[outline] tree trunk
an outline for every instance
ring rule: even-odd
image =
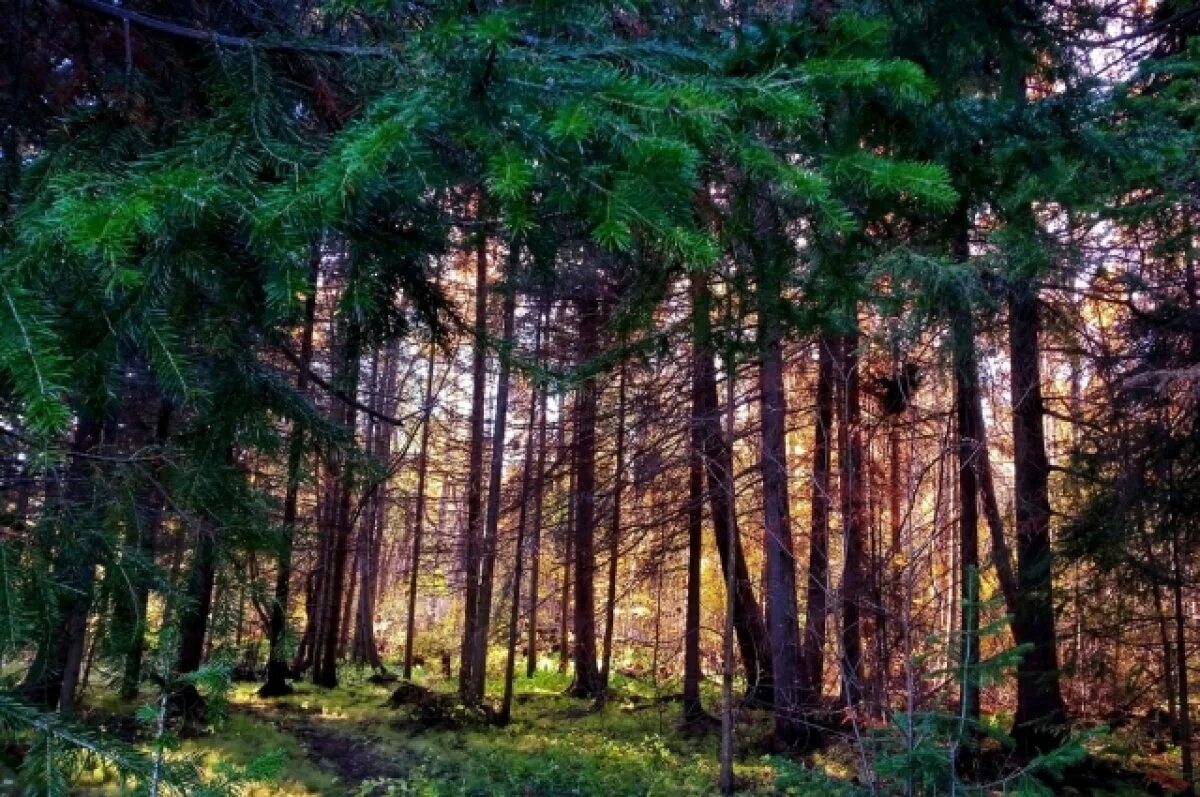
[[[782,286],[779,271],[782,264],[778,259],[760,257],[757,269],[757,292],[760,417],[761,427],[760,469],[762,480],[767,605],[766,614],[774,681],[774,734],[776,744],[786,746],[799,745],[808,747],[806,724],[800,716],[800,701],[802,688],[794,548],[791,529],[786,452],[786,407],[781,317]]]
[[[61,565],[54,570],[63,585],[56,602],[56,625],[40,641],[36,656],[22,683],[20,691],[29,700],[46,707],[56,707],[66,715],[73,711],[75,703],[74,687],[78,681],[85,641],[86,623],[92,604],[97,557],[99,553],[90,539],[83,539],[78,527],[86,523],[82,516],[90,502],[95,487],[90,461],[84,455],[94,452],[101,444],[104,437],[103,425],[91,412],[80,412],[71,446],[72,456],[65,472],[65,486],[62,490],[48,489],[47,504],[52,505],[58,527],[56,536]]]
[[[702,273],[692,275],[694,378],[698,384],[695,395],[700,401],[698,416],[702,436],[711,516],[723,572],[732,565],[734,576],[733,623],[748,685],[748,699],[764,706],[773,702],[773,684],[771,654],[765,623],[753,590],[736,522],[731,441],[726,439],[721,427],[721,415],[717,396],[716,371],[710,319],[711,295]],[[732,563],[725,560],[732,556]]]
[[[978,545],[979,507],[977,476],[979,435],[975,428],[973,407],[978,400],[978,391],[974,328],[968,306],[958,310],[953,323],[952,344],[954,350],[956,410],[958,441],[959,522],[961,623],[958,661],[960,696],[959,715],[970,734],[979,721],[980,703],[979,666],[980,662]]]
[[[407,601],[404,662],[403,671],[405,680],[411,680],[412,676],[417,597],[427,497],[428,448],[433,402],[433,390],[436,359],[434,347],[431,343],[428,358],[422,419],[422,425],[417,464],[417,481],[414,512],[414,521]]]
[[[854,331],[841,338],[838,353],[837,374],[840,391],[838,431],[841,473],[840,495],[844,540],[842,643],[843,652],[842,675],[844,699],[851,706],[861,702],[864,679],[863,628],[868,611],[867,540],[864,494],[865,489],[858,360],[859,333],[856,320]]]
[[[218,549],[217,530],[205,521],[197,531],[197,538],[182,607],[179,618],[179,644],[176,669],[179,673],[189,673],[198,670],[203,662],[209,617],[212,608]]]
[[[292,674],[286,660],[284,644],[287,632],[293,550],[295,538],[301,470],[304,456],[304,432],[302,426],[294,425],[289,446],[283,518],[282,537],[278,553],[276,580],[268,630],[269,649],[266,680],[259,691],[260,697],[285,696],[293,691],[287,679]],[[307,392],[308,370],[312,361],[317,282],[319,257],[313,256],[309,274],[310,294],[306,297],[300,357],[295,384],[298,393],[303,395]]]
[[[574,664],[574,677],[568,693],[576,698],[596,698],[602,689],[596,658],[594,587],[595,434],[599,390],[596,376],[591,375],[580,384],[574,430],[576,484],[574,498],[575,509],[574,548],[575,587],[573,660]],[[587,368],[599,352],[599,339],[601,320],[598,299],[586,298],[577,300],[579,362]]]
[[[684,641],[685,645],[682,711],[682,724],[685,729],[694,726],[705,719],[700,689],[703,676],[700,653],[702,590],[703,481],[704,473],[702,448],[703,440],[697,410],[700,403],[697,398],[698,382],[695,378],[696,369],[693,365],[692,394],[692,410],[689,427],[689,495],[687,512],[688,526],[688,546],[686,600]]]
[[[614,632],[621,523],[621,509],[624,480],[624,463],[627,365],[623,360],[621,364],[618,385],[618,400],[612,517],[608,543],[609,552],[606,606],[606,618],[600,678],[605,694],[608,688],[612,654]]]
[[[536,473],[533,485],[534,492],[532,525],[529,550],[530,566],[530,585],[527,617],[528,629],[528,640],[526,672],[528,678],[532,678],[537,670],[537,638],[540,562],[540,550],[542,531],[546,446],[547,412],[547,401],[548,389],[543,386],[540,391]],[[545,323],[549,324],[549,302],[544,313]]]
[[[1052,594],[1052,560],[1048,490],[1049,466],[1045,450],[1043,407],[1040,372],[1040,317],[1036,287],[1029,280],[1020,280],[1009,287],[1009,313],[1011,392],[1013,423],[1018,578],[1018,610],[1014,621],[1017,639],[1031,648],[1017,666],[1018,699],[1013,735],[1019,750],[1028,755],[1047,752],[1057,746],[1065,736],[1067,716],[1060,689],[1056,642],[1055,612]]]
[[[335,500],[330,509],[330,536],[322,604],[319,609],[322,617],[314,641],[314,665],[312,681],[315,685],[331,688],[338,686],[337,663],[339,646],[341,639],[342,601],[349,598],[344,594],[350,540],[354,530],[354,518],[352,509],[353,475],[349,453],[337,453],[331,465],[331,476]],[[340,388],[345,395],[354,397],[358,394],[359,372],[359,346],[357,330],[351,321],[345,330],[341,356]],[[351,434],[357,428],[357,410],[348,402],[341,402],[340,422]]]
[[[503,345],[510,350],[501,354],[495,405],[486,516],[481,552],[481,563],[475,623],[473,631],[471,671],[474,679],[469,698],[478,703],[484,696],[490,628],[494,573],[498,544],[499,523],[502,504],[502,485],[511,362],[511,349],[514,337],[516,295],[510,285],[505,291],[503,306]],[[518,248],[515,243],[510,245],[509,279],[513,279],[518,263]]]
[[[838,342],[826,336],[818,340],[818,365],[812,475],[811,521],[805,628],[803,643],[804,704],[814,706],[819,703],[823,686],[823,672],[828,606],[828,543],[831,500],[831,447],[834,418],[834,348]]]
[[[534,478],[533,471],[534,431],[540,422],[544,430],[544,421],[539,421],[539,396],[544,396],[544,389],[534,384],[531,390],[519,502],[516,544],[514,555],[514,569],[507,642],[507,651],[502,702],[498,720],[502,725],[510,722],[513,696],[513,683],[517,651],[519,625],[521,586],[525,553],[527,505]],[[540,309],[535,321],[533,361],[535,367],[540,362],[542,326]],[[544,414],[545,407],[543,398],[541,409]]]
[[[150,587],[150,573],[142,573],[134,580],[129,600],[131,637],[126,654],[119,693],[123,699],[130,700],[136,697],[139,691],[145,648]],[[135,546],[141,561],[141,566],[152,568],[162,525],[164,510],[162,498],[156,494],[156,488],[148,484],[138,499],[136,533],[130,541]],[[162,399],[156,421],[155,440],[160,447],[166,443],[174,405],[167,399]]]
[[[481,555],[483,508],[482,480],[483,476],[485,394],[486,382],[487,294],[487,237],[480,234],[477,244],[476,261],[474,337],[472,347],[472,398],[470,414],[470,433],[467,493],[467,521],[464,562],[464,611],[463,634],[460,654],[459,695],[467,703],[474,703],[473,689],[476,682],[472,670],[475,659],[472,646],[477,622],[479,570]]]

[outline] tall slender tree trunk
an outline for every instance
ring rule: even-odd
[[[130,700],[138,695],[146,645],[145,640],[150,589],[150,574],[143,572],[133,579],[130,595],[118,602],[114,610],[114,624],[127,626],[129,633],[129,644],[126,652],[119,693],[123,699]],[[163,502],[154,485],[145,485],[137,499],[136,524],[130,530],[129,543],[137,552],[140,567],[152,569],[164,515]],[[157,414],[154,441],[161,447],[168,439],[173,403],[167,399],[162,399]],[[121,605],[127,606],[128,616],[121,619]]]
[[[838,438],[841,472],[840,491],[844,544],[842,627],[843,660],[842,665],[843,694],[848,705],[856,705],[861,702],[864,682],[863,629],[869,608],[867,535],[864,493],[865,488],[858,358],[859,335],[855,319],[853,332],[841,338],[838,352],[837,381],[840,389]]]
[[[574,553],[575,584],[573,657],[574,677],[568,692],[576,698],[595,698],[602,689],[596,655],[594,579],[595,453],[595,433],[599,390],[596,376],[586,377],[579,388],[574,440],[576,480],[574,500],[575,508]],[[579,361],[586,366],[598,355],[601,318],[599,300],[592,298],[577,299]]]
[[[718,403],[715,360],[711,324],[711,294],[702,273],[692,275],[693,343],[696,353],[694,378],[698,383],[695,395],[701,400],[698,415],[701,428],[711,516],[723,571],[733,568],[735,592],[733,603],[733,623],[748,685],[748,697],[759,704],[770,705],[773,701],[772,657],[765,623],[754,593],[737,527],[734,500],[732,441],[726,439],[721,427],[721,411]],[[732,556],[732,563],[725,560]]]
[[[559,673],[566,673],[571,653],[570,639],[571,617],[570,613],[572,585],[573,546],[576,522],[577,461],[577,450],[573,441],[568,444],[564,424],[562,443],[569,451],[569,465],[566,524],[563,533],[563,541],[562,586],[560,595],[559,632]],[[577,411],[572,411],[572,430],[576,422]]]
[[[1172,591],[1174,614],[1176,669],[1178,680],[1178,691],[1179,730],[1182,772],[1186,785],[1181,793],[1190,797],[1195,794],[1195,770],[1193,758],[1193,739],[1191,722],[1186,627],[1183,596],[1185,574],[1181,560],[1179,535],[1177,530],[1171,539],[1172,563]]]
[[[608,688],[613,646],[617,593],[617,582],[621,532],[621,515],[624,480],[626,393],[627,363],[622,360],[618,382],[618,398],[613,498],[613,507],[609,537],[608,580],[606,602],[606,622],[603,643],[600,679],[606,694]]]
[[[526,670],[527,677],[532,678],[537,670],[537,645],[540,560],[542,532],[546,447],[547,413],[547,402],[548,390],[544,385],[540,391],[537,452],[537,462],[535,471],[532,526],[529,549],[530,569],[530,583],[527,618],[528,628],[528,640]],[[544,312],[544,323],[549,324],[549,302],[547,302]]]
[[[414,519],[407,599],[403,677],[411,681],[412,675],[416,622],[417,599],[426,508],[429,437],[434,399],[433,395],[436,358],[436,350],[431,343],[428,357],[422,415],[422,424],[417,463],[417,482],[414,506]]]
[[[786,452],[786,403],[781,321],[782,281],[780,271],[785,263],[779,258],[758,257],[757,292],[760,417],[761,427],[760,467],[764,518],[764,547],[767,575],[765,588],[767,595],[766,617],[774,678],[774,732],[776,744],[787,746],[799,744],[807,747],[806,724],[799,715],[802,686],[794,546],[791,529]]]
[[[692,407],[689,428],[688,464],[689,468],[689,487],[687,511],[688,549],[684,644],[685,642],[683,696],[682,701],[682,727],[692,728],[705,719],[700,689],[703,676],[701,662],[700,639],[701,635],[703,527],[704,476],[702,431],[697,412],[700,403],[697,398],[699,381],[695,379],[697,370],[694,363],[698,353],[693,350],[692,389]]]
[[[478,604],[472,649],[472,672],[474,680],[471,691],[471,698],[477,701],[483,699],[487,665],[488,644],[490,635],[494,572],[498,546],[499,523],[502,506],[502,486],[511,363],[511,354],[507,351],[501,355],[497,386],[490,465],[486,516],[482,546]],[[514,339],[516,295],[510,285],[505,291],[503,306],[503,333],[504,346],[511,347]],[[515,275],[518,257],[516,244],[511,244],[509,279]]]
[[[284,696],[293,691],[287,680],[292,673],[286,660],[285,641],[287,631],[293,551],[298,513],[299,488],[304,455],[304,432],[301,426],[295,424],[292,429],[288,458],[280,546],[277,557],[276,581],[268,628],[268,643],[269,647],[266,680],[258,692],[261,697]],[[309,279],[311,290],[306,298],[300,356],[295,383],[297,392],[303,395],[307,392],[308,372],[312,359],[315,321],[316,289],[320,257],[315,255],[311,260]]]
[[[1052,591],[1052,560],[1048,490],[1049,464],[1046,456],[1040,366],[1040,317],[1038,293],[1032,281],[1021,279],[1011,284],[1008,298],[1015,482],[1014,493],[1017,532],[1018,604],[1014,622],[1018,640],[1031,647],[1017,666],[1017,706],[1013,735],[1019,750],[1026,754],[1045,752],[1057,746],[1065,736],[1067,717],[1059,682],[1056,622]]]
[[[52,507],[58,527],[56,536],[61,566],[55,568],[55,576],[64,584],[56,602],[57,624],[39,643],[38,651],[21,685],[21,692],[27,699],[47,707],[57,707],[62,713],[71,714],[75,705],[75,686],[78,682],[85,642],[87,618],[93,601],[96,564],[99,553],[94,541],[81,535],[80,527],[85,525],[95,487],[91,464],[86,456],[100,447],[104,438],[104,426],[91,412],[80,412],[71,446],[72,456],[64,474],[66,483],[61,490],[48,481],[47,504]]]
[[[467,521],[464,562],[464,613],[463,634],[460,655],[459,694],[464,701],[472,704],[475,679],[472,669],[475,661],[472,647],[478,612],[478,580],[481,557],[483,510],[483,473],[486,370],[487,308],[487,237],[480,234],[477,244],[476,262],[474,337],[472,352],[472,397],[470,413],[470,437],[468,461],[467,504]]]
[[[525,555],[527,506],[533,484],[534,448],[545,440],[535,443],[535,428],[541,423],[544,431],[544,421],[539,421],[539,396],[544,396],[545,389],[535,384],[531,388],[521,485],[518,506],[517,536],[514,557],[514,570],[509,619],[503,697],[498,719],[501,724],[507,724],[511,718],[513,687],[518,641],[521,588]],[[540,308],[535,320],[533,362],[535,366],[541,361],[542,315]],[[544,397],[541,404],[541,412],[545,413]]]
[[[959,656],[960,718],[972,727],[979,721],[980,706],[979,571],[978,537],[979,529],[979,507],[977,471],[979,435],[973,424],[978,389],[974,331],[969,306],[958,310],[954,322],[952,346],[954,350],[956,410],[958,439],[959,529],[959,550],[961,617]]]
[[[350,598],[345,593],[349,547],[354,528],[352,505],[354,477],[348,453],[338,453],[331,469],[334,502],[330,509],[330,535],[325,583],[320,610],[322,622],[314,641],[314,665],[312,681],[315,685],[331,688],[338,686],[337,663],[340,643],[343,601]],[[359,349],[358,332],[353,322],[348,322],[343,333],[339,383],[346,396],[354,397],[358,394],[359,374]],[[347,402],[341,402],[340,420],[345,428],[353,432],[357,426],[357,413],[355,408]]]
[[[818,364],[812,469],[811,516],[805,629],[803,639],[804,704],[815,706],[820,702],[824,677],[824,654],[828,605],[828,584],[829,568],[828,543],[832,497],[831,486],[831,460],[834,417],[834,348],[838,342],[824,335],[818,341]]]

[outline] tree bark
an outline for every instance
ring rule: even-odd
[[[477,242],[476,261],[474,336],[472,352],[472,397],[470,415],[470,437],[468,462],[467,505],[467,523],[464,562],[464,614],[463,633],[460,656],[459,691],[461,699],[472,704],[475,680],[472,670],[475,659],[472,646],[478,611],[478,572],[481,556],[483,509],[482,481],[483,477],[485,393],[486,383],[487,291],[487,238],[481,234]]]
[[[840,495],[844,540],[842,643],[843,652],[842,675],[844,698],[849,705],[858,705],[863,697],[864,672],[863,638],[865,620],[869,610],[867,533],[864,494],[865,487],[858,358],[859,334],[855,319],[853,332],[841,338],[838,353],[837,372],[840,391],[838,431],[841,473]]]
[[[595,452],[595,431],[597,415],[598,387],[596,375],[589,375],[579,387],[574,439],[576,481],[574,499],[575,510],[574,549],[575,586],[573,659],[575,676],[567,693],[576,698],[596,698],[602,689],[596,658],[594,576]],[[599,339],[601,322],[599,300],[592,298],[577,299],[579,362],[589,368],[599,351]]]
[[[535,444],[535,428],[539,423],[539,396],[544,396],[544,389],[534,384],[531,390],[519,502],[516,543],[514,555],[514,569],[509,621],[503,695],[498,720],[500,724],[507,724],[511,718],[513,687],[518,640],[521,588],[526,541],[527,504],[533,484],[533,455]],[[533,361],[535,366],[540,362],[542,327],[540,310],[535,321]],[[544,414],[544,398],[541,409]]]
[[[835,340],[823,336],[818,341],[818,365],[812,475],[811,519],[805,629],[803,639],[804,704],[815,706],[819,703],[823,686],[824,653],[828,607],[828,543],[831,500],[831,459],[834,416],[834,347],[838,344]]]
[[[1057,746],[1065,736],[1067,717],[1059,682],[1056,624],[1052,592],[1052,560],[1048,490],[1049,466],[1045,449],[1043,407],[1040,370],[1040,317],[1038,293],[1032,282],[1022,278],[1011,285],[1008,298],[1015,479],[1014,492],[1017,533],[1018,605],[1014,622],[1018,640],[1031,647],[1017,666],[1017,706],[1013,735],[1019,750],[1028,755],[1045,752]]]
[[[711,516],[723,572],[732,567],[736,595],[733,600],[733,623],[748,686],[748,698],[753,702],[769,706],[773,700],[772,658],[765,623],[754,593],[737,527],[734,500],[731,441],[726,439],[721,427],[721,412],[718,404],[715,361],[711,327],[711,294],[702,273],[692,275],[693,335],[695,379],[698,384],[695,394],[700,401],[698,416],[701,430]]]
[[[494,412],[487,506],[481,557],[480,579],[478,589],[478,606],[472,644],[472,673],[474,680],[469,697],[475,701],[481,701],[484,695],[491,621],[494,572],[498,546],[499,523],[502,504],[502,483],[511,363],[511,347],[514,340],[516,295],[511,285],[506,288],[503,303],[503,345],[510,349],[501,355]],[[518,262],[518,248],[514,242],[511,247],[508,279],[513,279]]]
[[[774,681],[774,734],[776,744],[787,746],[800,745],[807,747],[807,725],[800,716],[802,686],[794,546],[791,529],[786,452],[786,402],[782,345],[782,283],[779,271],[783,265],[779,259],[759,257],[757,267],[757,292],[760,421],[761,427],[760,466],[764,520],[764,548],[767,574],[765,587],[767,594],[766,619],[769,637]]]
[[[428,357],[422,419],[422,425],[417,464],[417,481],[414,511],[414,522],[408,587],[403,674],[406,680],[411,680],[412,675],[415,635],[416,609],[426,507],[429,436],[433,406],[433,389],[436,359],[434,347],[431,343]]]
[[[295,539],[301,471],[304,455],[304,430],[299,424],[293,425],[288,458],[283,516],[282,537],[278,553],[276,579],[268,629],[268,643],[269,647],[266,680],[259,691],[260,697],[285,696],[293,691],[287,680],[292,674],[286,660],[284,643],[287,631],[293,551]],[[316,255],[311,259],[309,279],[310,292],[305,301],[304,318],[300,356],[295,383],[298,394],[305,395],[307,391],[308,373],[313,353],[317,280],[320,258]]]
[[[616,603],[618,566],[619,561],[621,529],[621,509],[624,481],[624,463],[627,365],[623,360],[620,369],[618,388],[618,399],[612,518],[609,536],[608,580],[606,602],[606,622],[603,643],[600,679],[605,694],[608,688],[613,644]]]

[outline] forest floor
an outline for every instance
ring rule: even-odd
[[[613,698],[600,710],[563,695],[567,677],[544,669],[531,679],[518,678],[512,723],[502,728],[454,715],[432,722],[420,707],[388,705],[396,684],[373,684],[361,673],[345,672],[342,685],[330,691],[299,682],[293,695],[266,701],[256,696],[257,684],[236,684],[217,730],[184,741],[176,755],[198,755],[209,772],[244,766],[263,754],[280,751],[286,761],[281,776],[273,782],[247,784],[245,797],[386,797],[397,794],[424,797],[649,797],[653,795],[708,795],[716,792],[718,735],[716,731],[698,737],[682,735],[678,728],[679,704],[647,681],[615,676]],[[740,756],[735,767],[740,795],[851,795],[863,793],[852,746],[838,744],[801,762],[765,754],[771,721],[764,713],[742,712],[738,729]],[[100,769],[85,775],[76,793],[99,796],[118,793],[113,775]],[[1114,782],[1111,789],[1069,792],[1120,795],[1170,793],[1170,789],[1139,788]],[[1149,781],[1169,781],[1170,761],[1141,760]],[[424,683],[445,693],[452,692],[452,685],[432,678]],[[706,705],[719,705],[716,693],[706,695]],[[104,711],[120,708],[110,701]]]

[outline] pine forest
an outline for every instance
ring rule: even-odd
[[[0,0],[0,795],[583,797],[690,795],[1195,795],[1200,668],[1200,1],[1168,0]]]

